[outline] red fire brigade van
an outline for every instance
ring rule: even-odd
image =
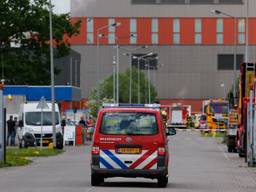
[[[168,182],[168,163],[169,157],[167,135],[175,135],[176,133],[175,129],[170,129],[166,134],[166,129],[163,124],[159,108],[155,109],[143,107],[112,107],[108,108],[102,108],[99,112],[94,135],[91,154],[92,155],[91,164],[91,184],[94,186],[98,185],[104,181],[104,178],[113,177],[142,177],[146,178],[157,179],[159,187],[165,187]]]

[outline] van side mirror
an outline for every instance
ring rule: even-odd
[[[167,128],[166,136],[167,134],[167,136],[171,136],[176,135],[176,129],[174,128]]]

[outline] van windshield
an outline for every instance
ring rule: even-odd
[[[101,124],[100,131],[102,134],[119,135],[153,135],[158,133],[158,129],[155,115],[151,113],[126,112],[116,112],[112,113],[105,113],[103,116],[102,122]]]
[[[25,119],[26,125],[41,126],[41,116],[41,112],[26,112],[25,115]],[[50,112],[43,112],[43,123],[42,125],[52,125],[52,113]],[[56,119],[55,123],[58,124],[59,124],[59,113],[57,112],[55,112],[55,119]]]

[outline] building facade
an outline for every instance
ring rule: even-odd
[[[248,37],[249,46],[248,53],[248,61],[256,61],[256,0],[248,0],[249,6],[247,10],[247,0],[71,0],[71,13],[72,21],[81,20],[81,29],[79,35],[71,39],[72,49],[80,54],[81,58],[80,71],[80,85],[82,92],[82,97],[88,97],[92,88],[95,87],[97,82],[105,78],[113,72],[113,60],[116,56],[116,44],[120,45],[119,54],[120,71],[126,71],[130,66],[130,61],[136,67],[136,60],[132,59],[132,55],[139,55],[151,52],[158,56],[158,60],[156,60],[150,65],[150,79],[155,86],[158,92],[158,98],[163,99],[202,99],[223,97],[232,86],[234,77],[234,51],[236,48],[237,56],[236,76],[238,74],[239,65],[246,57],[246,51],[245,46],[247,38],[246,33],[247,28],[246,23],[246,15],[249,14]],[[218,15],[212,13],[213,9],[218,10],[229,15],[220,14]],[[146,72],[145,63],[138,68]],[[109,26],[114,23],[120,23],[120,26]],[[149,46],[146,48],[141,48],[145,45]]]

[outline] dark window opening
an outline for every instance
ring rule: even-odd
[[[233,70],[234,68],[234,55],[232,54],[219,54],[218,57],[218,70]],[[239,70],[240,69],[240,65],[243,61],[244,59],[244,55],[242,54],[237,54],[236,57],[236,70]]]
[[[222,4],[242,4],[243,2],[243,0],[219,0],[219,3]]]
[[[213,0],[190,0],[190,3],[193,4],[214,4],[215,1]]]
[[[243,4],[243,0],[131,0],[131,3],[134,4],[146,4],[150,5],[159,4]]]

